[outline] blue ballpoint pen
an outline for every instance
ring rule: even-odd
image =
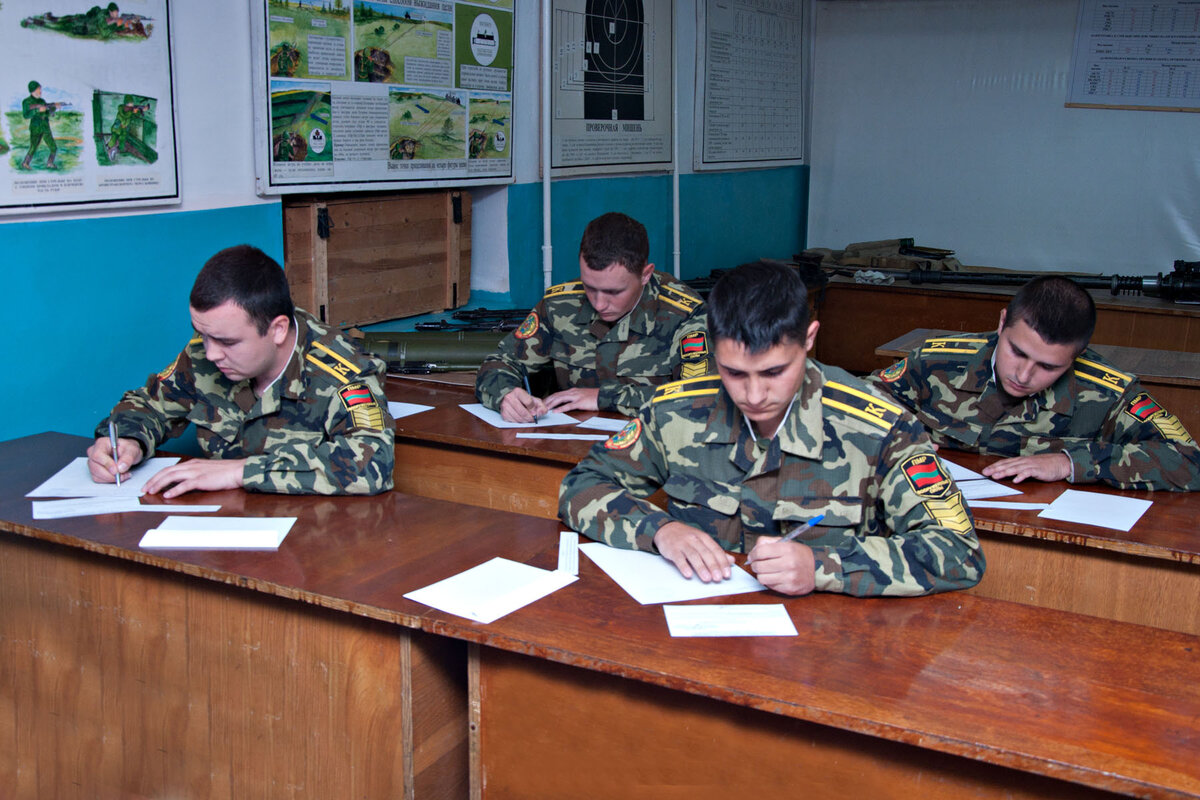
[[[108,427],[109,438],[112,450],[112,454],[116,468],[116,484],[119,488],[121,484],[121,477],[119,469],[118,456],[118,438],[116,434],[116,430],[113,422],[109,420]]]
[[[527,372],[523,375],[524,383],[524,387],[526,392],[532,397],[532,393],[529,380]],[[533,415],[534,423],[538,423],[538,416],[536,413]]]
[[[813,526],[819,523],[823,518],[825,514],[820,514],[794,529],[782,538],[780,542],[788,542],[793,540]]]

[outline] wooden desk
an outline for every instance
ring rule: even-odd
[[[0,444],[5,491],[0,494],[0,636],[5,692],[0,779],[15,797],[142,796],[232,797],[463,796],[453,768],[467,727],[449,713],[446,724],[430,729],[427,717],[452,705],[454,678],[431,688],[415,673],[404,683],[404,644],[456,650],[452,639],[470,642],[469,688],[472,797],[723,797],[802,788],[812,797],[1106,797],[1108,791],[1148,797],[1200,797],[1198,637],[955,593],[906,600],[740,595],[732,603],[783,602],[800,633],[796,638],[671,639],[659,607],[638,605],[584,557],[579,581],[490,625],[481,625],[406,601],[403,594],[498,555],[549,569],[556,562],[557,525],[548,521],[392,494],[371,498],[298,498],[219,492],[194,498],[224,503],[224,513],[295,514],[299,520],[277,553],[147,552],[135,544],[157,515],[129,514],[34,522],[23,494],[88,441],[47,434]],[[405,686],[412,689],[412,739],[405,721]]]
[[[1190,431],[1200,432],[1200,353],[1194,353],[1100,344],[1092,344],[1092,348],[1120,370],[1136,375],[1157,400],[1179,417]],[[875,354],[893,361],[907,355],[929,338],[959,334],[961,331],[925,328],[916,328],[877,347]]]
[[[558,488],[567,472],[587,454],[594,441],[518,439],[516,429],[497,429],[459,408],[459,403],[476,403],[473,387],[460,387],[420,380],[391,378],[385,387],[390,400],[437,406],[432,410],[396,420],[395,489],[403,492],[556,520]],[[576,425],[538,430],[565,432],[580,432]],[[572,415],[582,419],[594,415],[590,413]]]

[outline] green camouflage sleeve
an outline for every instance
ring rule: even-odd
[[[371,359],[374,371],[363,371],[348,384],[322,389],[321,400],[327,404],[323,430],[305,430],[282,421],[262,454],[248,456],[243,472],[243,486],[248,490],[283,494],[372,495],[390,490],[393,485],[394,451],[394,423],[388,411],[382,384],[386,368],[382,361]]]
[[[660,356],[663,360],[659,374],[669,376],[669,381],[698,377],[716,373],[707,338],[707,316],[704,307],[700,306],[689,314],[683,322],[675,328],[669,343],[664,340],[660,343]],[[635,417],[643,405],[650,401],[659,385],[642,382],[628,382],[605,380],[599,386],[598,407],[602,410],[613,410],[626,416]]]
[[[1159,404],[1135,380],[1112,407],[1103,424],[1100,435],[1094,441],[1069,443],[1063,449],[1072,460],[1074,483],[1099,482],[1125,489],[1192,491],[1200,490],[1200,448],[1178,418]]]
[[[195,404],[196,396],[189,353],[186,347],[169,366],[158,373],[151,375],[143,387],[125,392],[121,400],[106,419],[101,421],[95,430],[95,437],[107,436],[107,423],[113,421],[119,437],[135,439],[141,443],[145,458],[152,457],[159,444],[182,433],[188,425],[188,413]]]
[[[652,540],[659,528],[671,520],[670,516],[647,500],[665,481],[667,473],[665,458],[651,426],[649,412],[645,411],[606,442],[597,443],[586,457],[567,474],[560,488],[559,518],[572,529],[593,539],[616,547],[657,552]]]
[[[549,356],[552,333],[546,323],[545,303],[539,303],[516,330],[504,337],[499,344],[497,352],[483,362],[477,374],[475,391],[479,402],[493,411],[498,411],[503,397],[514,388],[523,387],[526,376],[534,374],[551,362]]]
[[[816,589],[859,596],[911,596],[968,588],[979,582],[985,570],[985,560],[976,535],[972,518],[961,493],[936,456],[919,424],[911,418],[899,421],[891,430],[879,463],[876,484],[879,493],[872,499],[875,512],[873,519],[866,519],[857,536],[846,537],[844,544],[812,547],[816,563]]]

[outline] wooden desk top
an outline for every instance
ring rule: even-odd
[[[1200,387],[1200,353],[1194,353],[1100,344],[1092,344],[1092,348],[1120,370],[1137,375],[1145,382]],[[895,358],[902,358],[922,344],[927,338],[955,335],[962,332],[928,328],[916,328],[879,346],[874,350],[877,355]]]
[[[26,493],[89,443],[83,437],[43,434],[0,443],[0,518],[6,531],[322,606],[822,724],[1101,788],[1148,797],[1200,797],[1200,637],[955,593],[922,598],[865,600],[832,595],[785,599],[771,594],[740,595],[719,602],[784,603],[800,634],[796,637],[671,639],[660,608],[636,604],[584,556],[579,581],[490,625],[481,625],[406,601],[401,595],[499,555],[548,569],[556,564],[557,523],[391,493],[367,498],[287,497],[233,491],[195,494],[184,503],[221,502],[224,514],[295,515],[299,520],[277,553],[139,551],[136,542],[160,518],[147,513],[33,521]]]

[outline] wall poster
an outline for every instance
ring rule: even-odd
[[[257,0],[251,3],[255,78],[256,181],[259,194],[477,185],[512,182],[514,0]]]
[[[672,164],[672,0],[629,0],[619,3],[602,0],[552,0],[552,80],[551,165],[554,174],[667,170]]]
[[[179,203],[179,197],[168,0],[129,0],[98,5],[95,0],[0,0],[0,213],[6,214]]]

